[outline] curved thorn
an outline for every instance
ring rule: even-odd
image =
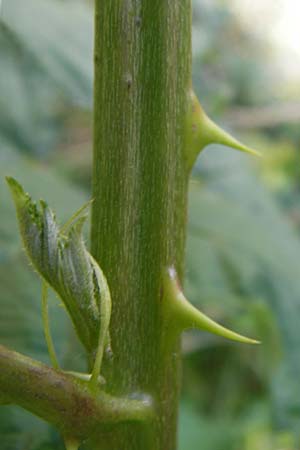
[[[203,126],[206,132],[207,144],[205,145],[212,143],[224,145],[238,150],[244,152],[251,154],[258,157],[262,157],[261,153],[243,144],[228,133],[216,124],[204,113]]]
[[[186,140],[185,138],[186,155],[185,153],[188,169],[190,170],[194,164],[197,157],[202,150],[208,145],[213,143],[228,146],[241,151],[257,156],[262,156],[259,152],[243,144],[217,125],[207,116],[194,92],[190,89],[188,99],[188,107],[186,123]]]
[[[259,344],[259,341],[246,337],[230,330],[224,327],[213,320],[197,309],[192,305],[184,298],[185,305],[181,304],[181,313],[185,316],[186,324],[186,329],[193,328],[200,329],[231,340],[243,343],[254,344]]]
[[[220,325],[208,317],[192,305],[185,297],[182,291],[181,291],[176,272],[174,268],[169,268],[164,283],[167,306],[171,318],[175,322],[175,326],[177,326],[179,332],[188,329],[200,329],[234,341],[250,344],[259,344],[259,341],[246,337],[232,331]]]

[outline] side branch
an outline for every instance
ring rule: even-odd
[[[124,398],[116,398],[100,390],[95,396],[95,391],[91,392],[87,381],[82,380],[72,375],[51,368],[46,365],[8,349],[0,345],[0,402],[16,404],[56,426],[64,434],[71,434],[79,439],[84,439],[101,430],[108,430],[117,423],[132,421],[143,422],[152,418],[153,412],[151,401],[147,398],[135,400]]]

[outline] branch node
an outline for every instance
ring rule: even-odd
[[[0,402],[16,404],[47,421],[57,427],[63,435],[79,441],[87,438],[100,431],[113,429],[118,424],[126,422],[149,423],[154,419],[154,407],[152,397],[144,394],[133,394],[127,397],[116,397],[104,392],[100,386],[93,390],[90,389],[90,381],[69,373],[54,369],[40,362],[34,360],[19,353],[10,350],[0,345]]]

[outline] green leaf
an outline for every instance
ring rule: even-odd
[[[233,426],[228,417],[222,418],[224,419],[216,418],[210,419],[203,415],[202,415],[186,401],[182,401],[180,406],[179,421],[179,450],[221,450],[233,448],[234,442],[234,433]]]
[[[34,59],[35,71],[47,77],[47,82],[58,88],[75,103],[86,107],[92,104],[93,68],[93,18],[92,9],[80,1],[74,1],[71,6],[67,3],[56,0],[11,0],[3,2],[2,15],[2,20],[21,41],[21,50],[25,49]],[[45,79],[42,83],[45,87]]]
[[[82,228],[86,217],[80,217],[76,219],[66,232],[62,235],[53,212],[43,200],[39,206],[31,200],[30,196],[26,194],[20,184],[12,178],[8,177],[7,180],[13,196],[17,212],[21,234],[26,251],[32,264],[39,273],[55,291],[63,301],[71,317],[77,333],[83,344],[89,352],[93,352],[97,347],[100,324],[100,307],[103,282],[99,275],[99,267],[95,267],[96,263],[86,249],[82,234]]]

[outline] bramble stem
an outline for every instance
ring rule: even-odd
[[[102,363],[101,374],[106,378],[106,391],[121,395],[131,392],[149,393],[153,397],[156,408],[156,419],[151,426],[155,442],[149,443],[147,432],[140,432],[130,424],[121,427],[111,436],[101,436],[90,450],[140,450],[147,445],[152,450],[175,450],[180,366],[179,339],[167,351],[164,345],[164,324],[162,313],[163,268],[174,265],[181,279],[183,274],[188,177],[185,158],[185,125],[191,76],[191,0],[120,0],[110,1],[96,0],[95,38],[94,147],[91,252],[103,270],[110,288],[112,300],[112,312],[110,328],[113,359]]]

